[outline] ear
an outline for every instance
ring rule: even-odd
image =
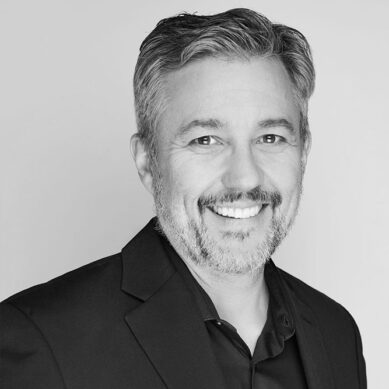
[[[144,143],[140,138],[138,134],[134,134],[131,138],[130,144],[131,150],[132,155],[141,181],[147,190],[153,195],[153,187],[152,183],[153,181],[151,167],[150,158],[146,147]]]
[[[305,168],[307,161],[308,156],[311,148],[312,140],[311,133],[309,129],[306,130],[306,135],[305,140],[303,145],[302,156],[302,163],[305,170]]]

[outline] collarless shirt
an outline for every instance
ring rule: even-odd
[[[265,281],[269,291],[269,303],[266,322],[256,344],[253,354],[233,326],[219,316],[213,303],[209,296],[195,279],[185,264],[166,239],[162,236],[171,261],[192,294],[200,316],[204,322],[208,334],[211,347],[225,380],[225,389],[307,389],[306,382],[295,333],[294,321],[278,278],[277,270],[272,262],[266,263],[264,271]]]

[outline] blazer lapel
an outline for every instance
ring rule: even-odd
[[[300,353],[304,368],[309,389],[334,389],[335,387],[326,351],[324,347],[321,333],[313,315],[309,308],[299,301],[296,301],[295,307],[297,308],[296,317],[296,332]]]
[[[204,388],[223,389],[223,379],[212,352],[205,326],[198,313],[192,296],[183,281],[170,262],[158,235],[154,230],[153,222],[144,228],[123,251],[123,279],[122,288],[144,302],[125,315],[125,319],[130,329],[160,376],[169,389],[200,389]]]
[[[284,280],[281,272],[276,268],[287,299],[292,310],[292,315],[295,322],[296,336],[307,382],[308,389],[335,389],[333,378],[327,354],[323,342],[323,338],[320,332],[319,326],[314,314],[309,306],[299,299],[293,291],[288,286]],[[270,265],[276,267],[272,261]]]

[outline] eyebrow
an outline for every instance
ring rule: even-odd
[[[208,128],[213,129],[219,129],[224,125],[219,120],[215,119],[195,119],[190,122],[179,127],[176,135],[179,137],[183,136],[189,132],[196,127]],[[257,127],[265,129],[269,128],[282,127],[286,128],[289,132],[295,133],[295,129],[290,121],[283,118],[279,119],[267,119],[259,122]]]
[[[261,128],[267,129],[265,128],[283,127],[293,133],[296,131],[292,124],[292,123],[287,120],[282,118],[283,119],[269,119],[261,121],[257,125]]]
[[[222,123],[219,120],[215,119],[196,119],[194,120],[193,120],[187,124],[180,126],[177,132],[177,136],[183,136],[191,130],[192,128],[197,127],[207,128],[214,129],[219,129],[222,127]]]

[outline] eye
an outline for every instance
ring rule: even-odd
[[[284,138],[281,136],[273,134],[267,134],[258,138],[258,139],[257,143],[264,144],[278,144],[284,142],[285,142],[285,138]]]
[[[220,143],[214,137],[210,136],[203,136],[193,140],[191,143],[196,145],[207,146],[218,144]]]

